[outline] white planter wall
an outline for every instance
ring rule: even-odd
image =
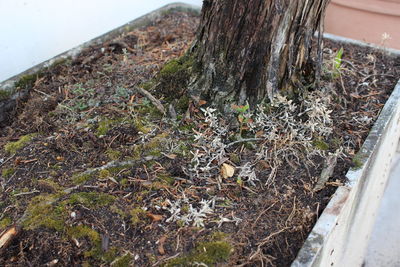
[[[20,73],[33,66],[100,35],[158,8],[165,5],[177,1],[171,0],[56,0],[0,0],[0,82]],[[180,0],[180,2],[201,6],[203,0]]]

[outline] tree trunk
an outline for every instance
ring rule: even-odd
[[[261,101],[267,97],[271,99],[276,91],[281,89],[292,90],[292,85],[297,83],[302,77],[312,75],[311,46],[312,38],[316,30],[320,32],[326,7],[330,0],[205,0],[203,4],[202,16],[198,32],[197,40],[193,46],[191,52],[195,60],[199,63],[192,77],[189,87],[191,95],[197,98],[208,99],[218,106],[226,110],[230,103],[243,104],[247,101],[252,105]],[[318,38],[318,48],[321,43],[321,38]]]

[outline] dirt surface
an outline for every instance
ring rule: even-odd
[[[31,84],[29,100],[18,103],[15,117],[0,129],[1,165],[0,229],[5,230],[17,224],[20,232],[1,252],[0,266],[159,266],[215,266],[289,266],[337,187],[345,182],[345,174],[351,165],[357,167],[357,160],[352,160],[400,76],[400,60],[365,48],[343,45],[343,57],[336,56],[342,44],[326,42],[322,90],[309,89],[296,103],[282,96],[275,103],[260,107],[256,115],[246,107],[236,107],[235,123],[224,119],[204,103],[198,108],[185,97],[184,86],[175,91],[166,87],[172,67],[178,67],[179,75],[185,75],[184,62],[174,61],[157,74],[165,62],[183,55],[193,40],[199,18],[183,13],[166,14],[152,25],[125,34],[110,42],[84,50],[76,60],[61,63],[46,70]],[[337,163],[329,180],[318,188],[318,180],[327,160],[332,158]],[[155,96],[167,111],[165,115],[134,86],[141,86]]]

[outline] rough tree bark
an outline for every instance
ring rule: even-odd
[[[220,107],[230,107],[229,103],[243,104],[247,101],[252,105],[259,102],[267,97],[271,99],[276,91],[282,89],[291,90],[293,84],[297,84],[301,77],[313,75],[310,53],[312,38],[316,31],[321,32],[325,10],[329,0],[205,0],[203,4],[202,15],[197,38],[191,50],[192,55],[199,64],[191,79],[189,87],[191,95],[195,97],[210,100]],[[317,47],[321,47],[321,37],[318,42]]]

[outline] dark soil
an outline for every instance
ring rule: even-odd
[[[5,230],[15,224],[21,227],[20,234],[1,253],[0,266],[126,266],[130,264],[137,266],[189,266],[199,261],[214,266],[288,266],[293,261],[307,236],[337,187],[346,182],[345,174],[350,167],[358,163],[351,160],[362,144],[400,75],[400,59],[373,50],[326,41],[324,78],[321,86],[332,100],[330,104],[332,133],[322,141],[316,137],[319,154],[313,155],[308,162],[298,147],[278,164],[261,160],[254,166],[257,179],[253,184],[236,176],[221,178],[220,171],[222,163],[238,167],[255,158],[256,147],[271,145],[268,141],[238,142],[225,148],[223,161],[210,161],[215,165],[204,179],[200,179],[192,172],[194,152],[202,149],[194,135],[201,133],[206,137],[215,134],[201,109],[188,101],[181,90],[175,94],[179,99],[172,101],[174,92],[154,84],[154,78],[165,62],[183,55],[192,42],[198,21],[196,16],[176,12],[165,16],[152,25],[130,32],[104,44],[86,49],[74,60],[53,66],[40,75],[31,86],[29,99],[18,103],[15,117],[0,129],[1,164],[0,228]],[[326,154],[343,149],[331,178],[322,190],[313,190],[324,165]],[[176,120],[162,115],[148,99],[134,89],[138,84],[155,95],[167,110],[170,102],[177,114]],[[186,218],[194,211],[201,212],[202,200],[209,201],[212,211],[203,213],[199,224]],[[334,58],[341,46],[344,50],[341,67],[334,67]],[[172,203],[180,203],[180,219],[173,219]],[[239,128],[229,128],[227,135],[231,143]],[[248,128],[243,127],[246,138],[254,137]],[[229,124],[219,117],[221,125]]]

